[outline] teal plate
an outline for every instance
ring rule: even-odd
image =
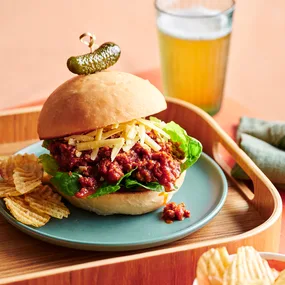
[[[183,185],[171,200],[177,203],[184,202],[191,213],[191,217],[183,220],[168,224],[161,220],[162,208],[150,213],[139,216],[129,216],[123,215],[101,216],[74,207],[66,202],[71,214],[67,219],[60,220],[52,218],[46,225],[40,228],[36,228],[22,224],[14,219],[6,208],[3,201],[0,202],[0,212],[8,222],[25,233],[31,236],[47,242],[62,246],[79,249],[101,251],[121,251],[143,249],[163,245],[182,238],[196,231],[210,222],[221,209],[226,199],[228,187],[226,177],[218,165],[207,154],[202,154],[197,163],[188,170]],[[18,152],[19,154],[28,153],[33,153],[39,155],[47,151],[41,147],[41,141],[28,147]]]

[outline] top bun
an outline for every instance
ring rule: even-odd
[[[52,93],[44,104],[39,117],[38,126],[38,134],[40,139],[48,139],[57,138],[73,134],[86,132],[113,124],[129,121],[133,119],[152,115],[166,109],[166,102],[164,97],[159,90],[148,81],[128,73],[113,71],[104,71],[93,74],[78,76],[72,78],[61,85]]]

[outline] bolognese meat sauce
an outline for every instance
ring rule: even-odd
[[[65,140],[56,140],[51,142],[48,147],[52,155],[56,160],[59,165],[61,171],[79,171],[83,175],[79,180],[82,189],[77,193],[79,197],[84,197],[91,192],[103,181],[114,184],[125,174],[133,169],[137,169],[131,175],[141,183],[157,182],[165,187],[165,191],[169,191],[174,189],[174,184],[181,173],[180,165],[184,155],[183,151],[179,149],[179,144],[168,141],[164,142],[159,140],[153,131],[147,134],[161,146],[160,151],[155,151],[142,145],[138,142],[128,152],[120,151],[112,162],[111,159],[111,153],[112,149],[109,147],[101,147],[95,160],[91,160],[91,150],[83,151],[79,153],[74,145],[69,145]]]
[[[169,202],[164,208],[162,218],[166,223],[171,223],[175,220],[181,221],[185,219],[183,218],[189,218],[190,216],[190,211],[185,208],[185,204],[183,203],[178,204],[178,205],[174,202]]]

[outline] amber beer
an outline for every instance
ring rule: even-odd
[[[179,15],[175,17],[170,14],[159,14],[157,21],[160,45],[161,61],[161,65],[165,95],[182,99],[192,103],[200,107],[212,115],[218,112],[222,101],[226,70],[231,30],[231,19],[221,13],[200,7],[186,10],[175,11],[176,15],[179,11]],[[215,14],[219,14],[219,16],[210,16]]]

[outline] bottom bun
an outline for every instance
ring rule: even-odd
[[[159,192],[147,190],[142,191],[122,192],[117,192],[90,199],[86,198],[78,198],[74,196],[69,196],[63,195],[70,203],[79,208],[94,212],[99,215],[125,214],[130,215],[139,215],[147,213],[155,210],[165,205],[173,196],[178,191],[182,184],[184,180],[186,171],[184,171],[177,180],[175,184],[177,188],[175,191],[167,192]]]

